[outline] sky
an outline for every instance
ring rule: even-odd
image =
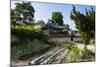
[[[54,3],[50,3],[36,2],[31,2],[31,3],[35,10],[34,18],[36,21],[41,20],[45,21],[46,24],[49,18],[50,20],[52,16],[52,12],[61,12],[63,16],[63,18],[64,24],[68,24],[72,30],[76,30],[74,21],[70,19],[70,14],[72,10],[72,4],[62,4]],[[91,6],[89,5],[73,5],[77,8],[75,9],[81,12],[81,13],[85,13],[85,7],[87,10],[91,9]],[[11,1],[11,9],[14,9],[16,7],[15,3],[18,3],[22,1]],[[92,5],[92,6],[95,10],[95,6]]]

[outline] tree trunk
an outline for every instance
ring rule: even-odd
[[[85,43],[84,47],[83,54],[82,58],[85,59],[87,59],[88,58],[87,49],[88,51],[87,46]]]

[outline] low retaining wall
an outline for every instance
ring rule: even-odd
[[[50,37],[51,41],[58,42],[70,42],[71,41],[71,37],[51,37],[51,39]],[[75,42],[83,42],[83,39],[80,37],[74,37],[73,40]],[[14,41],[18,41],[19,40],[15,35],[11,35],[11,42]]]
[[[58,42],[70,42],[71,40],[71,38],[69,37],[55,37],[53,38],[49,38],[53,41]],[[75,42],[83,42],[83,39],[79,37],[74,37],[73,40]]]

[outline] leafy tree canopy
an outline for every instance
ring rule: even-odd
[[[33,20],[34,15],[35,11],[33,7],[30,2],[24,2],[20,3],[16,3],[15,12],[17,16],[22,17],[23,17],[24,20]]]
[[[79,31],[79,32],[83,38],[84,41],[87,46],[90,42],[90,40],[94,38],[95,36],[95,10],[94,10],[92,6],[91,9],[92,10],[89,10],[85,9],[86,13],[84,14],[85,13],[80,13],[80,11],[77,11],[74,5],[73,8],[73,9],[71,13],[70,18],[75,22],[76,26],[76,27]]]
[[[52,20],[53,20],[59,25],[63,25],[63,16],[61,12],[53,12],[52,15]]]

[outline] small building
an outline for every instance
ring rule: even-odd
[[[23,20],[23,18],[18,16],[11,16],[11,20],[15,20],[15,24],[18,25],[34,25],[34,22],[32,21],[27,20]]]
[[[65,37],[69,36],[69,31],[66,27],[62,25],[58,25],[57,23],[51,23],[54,21],[50,20],[47,22],[48,23],[41,27],[41,28],[44,33],[50,37]]]

